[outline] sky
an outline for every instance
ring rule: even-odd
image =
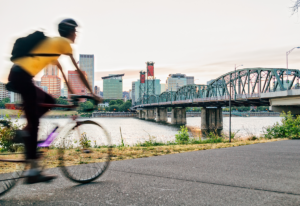
[[[7,82],[7,77],[12,64],[9,60],[13,44],[15,39],[29,34],[36,30],[42,30],[49,36],[58,36],[57,25],[63,18],[74,18],[80,26],[77,38],[73,47],[75,59],[79,60],[79,54],[95,54],[95,85],[102,87],[102,81],[101,77],[110,74],[125,74],[123,88],[124,92],[131,89],[131,83],[139,78],[139,70],[146,70],[146,61],[155,61],[155,77],[165,83],[167,76],[173,73],[182,73],[195,77],[195,84],[203,84],[228,72],[234,70],[235,65],[242,65],[238,69],[258,67],[279,68],[286,68],[286,52],[295,47],[300,47],[300,13],[292,15],[292,0],[188,0],[53,0],[49,1],[33,0],[0,0],[0,81]],[[296,49],[288,56],[289,68],[300,69],[300,49]],[[65,71],[75,69],[68,58],[64,56],[59,59]],[[34,78],[39,80],[43,74],[41,73]]]

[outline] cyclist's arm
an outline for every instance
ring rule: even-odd
[[[69,91],[70,91],[71,94],[75,94],[74,93],[69,84],[63,71],[62,67],[58,61],[57,62],[56,64],[59,69],[60,70],[65,81]]]

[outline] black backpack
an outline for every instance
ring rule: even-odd
[[[44,35],[44,33],[40,31],[35,31],[35,32],[25,37],[19,38],[15,41],[12,52],[12,57],[9,59],[12,61],[18,58],[28,56],[60,56],[60,54],[30,54],[30,50],[31,51],[40,43],[47,38],[49,38]]]

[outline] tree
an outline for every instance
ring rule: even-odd
[[[109,106],[116,105],[117,104],[115,100],[111,100],[109,103]]]
[[[60,97],[55,99],[56,103],[56,104],[69,105],[69,103],[66,98],[67,97]],[[61,108],[57,107],[52,109],[56,110],[65,110],[65,108]]]
[[[132,105],[130,101],[126,101],[126,102],[122,104],[119,108],[119,112],[120,111],[128,112],[130,109],[130,108]]]
[[[7,98],[2,99],[2,103],[3,101],[5,105],[5,103],[10,103],[10,98],[7,97]]]
[[[117,100],[116,101],[117,106],[118,105],[122,105],[124,102],[124,101],[119,99]]]
[[[119,107],[117,105],[113,105],[109,107],[109,111],[114,111],[115,112],[119,111]]]
[[[79,105],[79,109],[82,113],[83,112],[86,110],[90,110],[94,108],[94,104],[90,101],[85,101],[87,102],[80,103]]]
[[[86,101],[83,106],[84,110],[88,110],[93,109],[94,106],[93,103],[89,102],[91,101]]]

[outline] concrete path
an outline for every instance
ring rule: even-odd
[[[79,185],[73,183],[61,176],[51,184],[19,185],[0,199],[0,205],[244,205],[300,205],[300,139],[229,148],[200,151],[146,158],[113,162],[105,175],[94,183]],[[48,172],[60,174],[59,169],[53,169]]]

